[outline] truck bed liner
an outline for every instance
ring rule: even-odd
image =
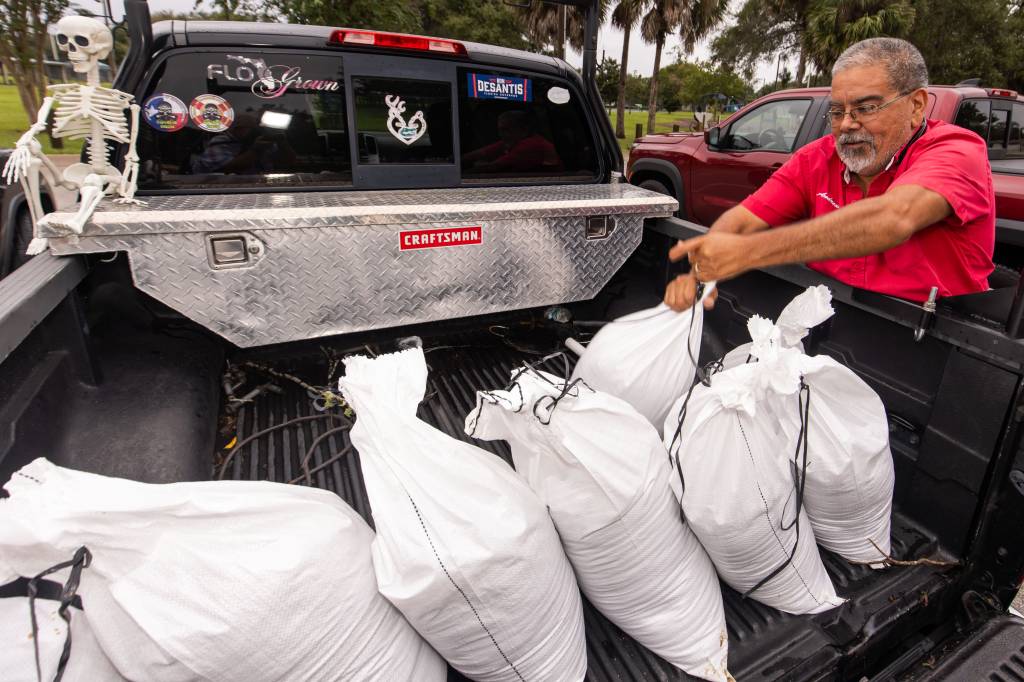
[[[828,613],[806,617],[791,616],[743,597],[722,585],[730,642],[730,669],[738,679],[810,680],[832,675],[859,679],[864,671],[844,671],[843,654],[869,643],[872,633],[880,632],[908,611],[927,604],[929,597],[949,584],[949,578],[930,567],[892,568],[877,572],[848,562],[823,550],[823,559],[840,595],[850,600],[846,606]],[[450,435],[481,447],[512,463],[507,443],[474,441],[462,432],[463,419],[474,403],[476,390],[505,386],[513,367],[539,358],[513,349],[492,335],[424,342],[430,373],[426,399],[420,409],[420,417]],[[588,681],[659,680],[671,681],[691,679],[631,639],[585,602],[589,666]],[[303,476],[300,462],[313,440],[336,424],[325,419],[302,422],[255,440],[229,462],[224,478],[287,482]],[[235,432],[239,441],[258,431],[297,417],[317,415],[305,390],[293,384],[278,381],[284,393],[264,395],[238,412]],[[336,492],[373,525],[357,456],[354,452],[311,474],[313,485]],[[893,525],[893,555],[898,558],[943,555],[934,539],[897,512]],[[345,430],[327,437],[314,451],[308,466],[313,470],[350,444]],[[324,378],[324,363],[311,356],[304,358],[278,358],[271,364],[282,367],[307,367],[306,377]],[[462,679],[454,671],[449,679]]]

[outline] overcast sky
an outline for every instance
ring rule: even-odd
[[[648,77],[653,71],[654,46],[646,44],[641,40],[638,28],[631,34],[629,70]],[[621,58],[623,32],[611,26],[609,18],[599,33],[598,60],[604,54],[617,60]],[[149,0],[151,12],[166,10],[185,13],[193,10],[195,0]],[[775,78],[776,63],[761,65],[755,75],[755,88]],[[662,59],[663,66],[672,63],[675,58],[674,48],[681,45],[681,40],[676,36],[671,36],[664,49]],[[709,56],[708,40],[697,47],[691,59],[706,60]],[[77,5],[100,13],[100,0],[76,0]],[[111,0],[113,16],[119,19],[123,16],[124,0]],[[582,60],[579,53],[570,52],[568,59],[573,65],[580,66]],[[733,0],[732,4],[734,9],[738,8],[743,0]],[[790,65],[790,70],[794,71],[794,65]]]

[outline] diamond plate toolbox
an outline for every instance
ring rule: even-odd
[[[105,200],[81,235],[71,235],[63,225],[72,213],[51,214],[39,229],[56,255],[126,251],[137,288],[241,347],[247,347],[574,301],[594,297],[640,243],[644,218],[669,216],[678,208],[674,199],[625,184],[502,188],[360,192],[167,196],[149,197],[145,206],[121,206]]]

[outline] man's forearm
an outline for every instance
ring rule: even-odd
[[[749,234],[769,228],[768,224],[741,205],[737,205],[725,212],[712,224],[710,231],[737,234]]]
[[[800,263],[842,258],[853,258],[881,252],[903,243],[921,226],[912,216],[911,207],[890,200],[884,197],[876,197],[856,202],[832,213],[799,223],[773,230],[769,233],[750,235],[749,241],[751,266],[756,268],[791,263]]]

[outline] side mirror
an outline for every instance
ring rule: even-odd
[[[708,147],[713,148],[718,146],[720,141],[721,129],[717,125],[704,131],[704,140]]]

